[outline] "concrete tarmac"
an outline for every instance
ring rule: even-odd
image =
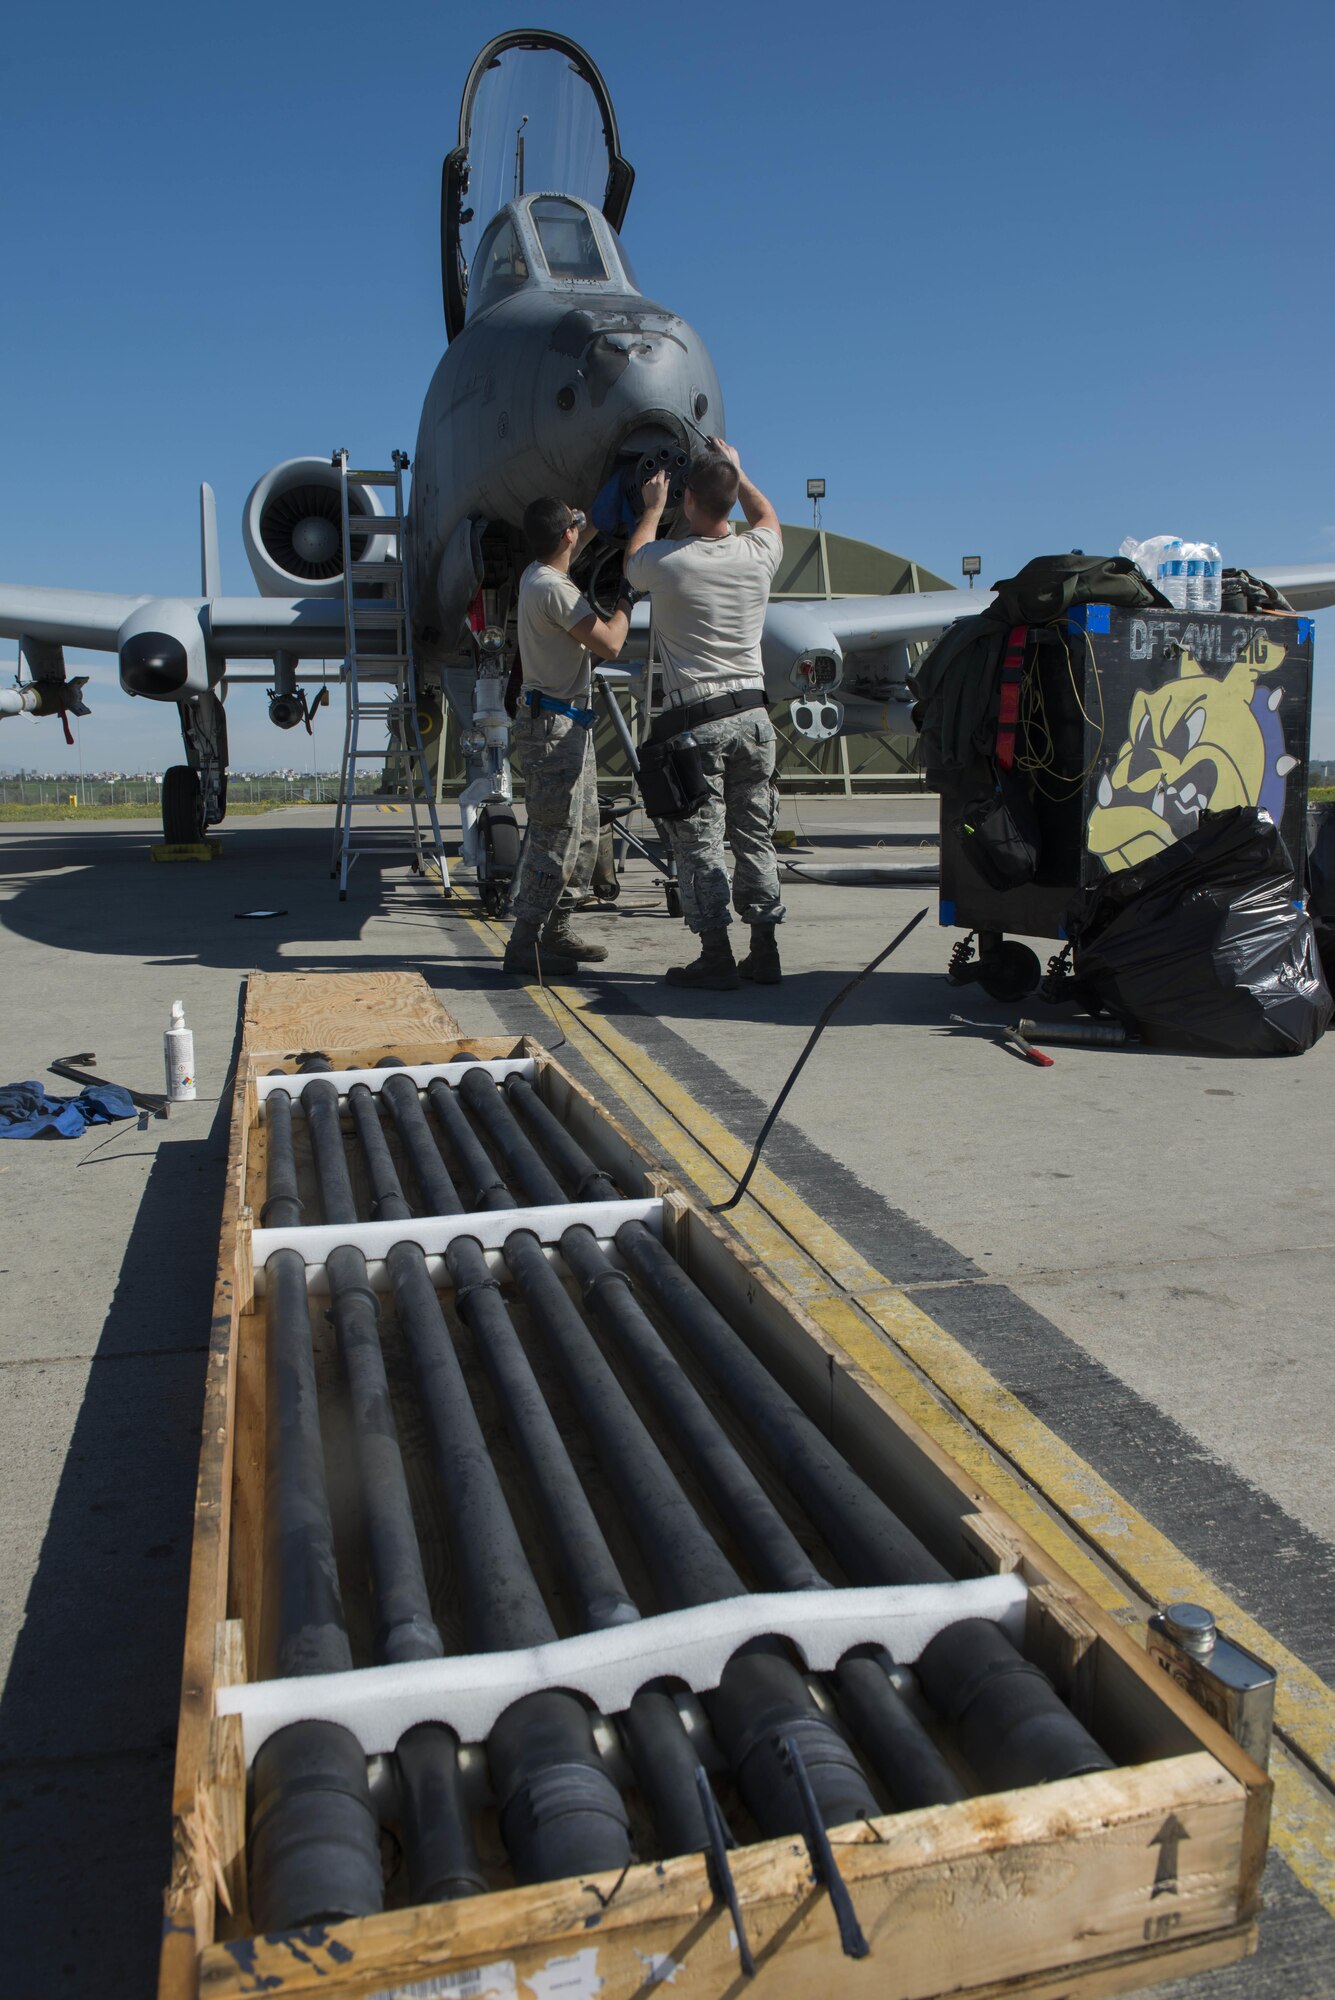
[[[783,985],[713,996],[666,987],[660,975],[688,946],[646,864],[632,862],[619,901],[580,918],[611,955],[580,982],[600,1014],[747,1145],[822,1008],[919,907],[930,914],[887,966],[859,986],[826,1031],[765,1151],[766,1164],[1282,1644],[1335,1681],[1335,1382],[1328,1364],[1335,1207],[1321,1112],[1335,1072],[1335,1039],[1297,1061],[1233,1061],[1132,1050],[1055,1049],[1052,1069],[1035,1070],[986,1035],[949,1026],[952,1011],[1001,1024],[1020,1011],[942,979],[953,935],[935,927],[935,891],[804,882],[799,863],[786,890]],[[100,1075],[140,1088],[161,1089],[161,1035],[176,997],[195,1032],[201,1098],[167,1120],[0,1148],[5,1316],[0,1349],[0,1772],[9,1837],[0,1860],[8,1996],[139,1995],[151,1990],[168,1853],[171,1767],[204,1361],[240,984],[247,971],[418,967],[470,1032],[533,1032],[554,1043],[559,1030],[494,955],[503,936],[399,867],[360,862],[344,905],[327,876],[328,813],[314,810],[236,823],[212,865],[152,865],[149,825],[7,827],[0,831],[7,1008],[0,1024],[0,1079],[45,1078],[51,1059],[94,1049]],[[1312,2000],[1335,1991],[1335,1921],[1274,1851],[1257,1958],[1163,1992]],[[904,855],[931,827],[929,800],[839,799],[784,807],[821,859]]]

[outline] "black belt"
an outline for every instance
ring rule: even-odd
[[[651,741],[662,742],[704,723],[728,715],[767,707],[765,689],[752,687],[736,691],[726,691],[693,703],[662,708],[653,719],[650,733]]]

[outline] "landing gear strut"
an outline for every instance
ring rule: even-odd
[[[178,711],[188,763],[170,767],[164,775],[161,798],[164,840],[170,844],[192,844],[202,840],[210,826],[220,824],[225,817],[228,761],[226,715],[220,698],[211,692],[180,703]]]

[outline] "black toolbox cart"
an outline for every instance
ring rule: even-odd
[[[1089,603],[1074,608],[1059,625],[1031,630],[1026,650],[1015,761],[1032,783],[1042,852],[1034,881],[1000,892],[981,876],[962,847],[957,828],[959,795],[942,792],[939,922],[978,935],[979,960],[973,963],[967,939],[956,946],[949,975],[960,982],[975,977],[997,999],[1017,999],[1038,985],[1040,961],[1017,937],[1064,938],[1066,914],[1078,889],[1093,888],[1108,872],[1136,865],[1195,826],[1200,811],[1248,804],[1265,809],[1278,824],[1299,876],[1303,872],[1314,623],[1305,616],[1204,613],[1163,609],[1126,611]]]

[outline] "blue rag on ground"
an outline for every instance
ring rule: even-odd
[[[0,1138],[24,1139],[41,1136],[74,1137],[84,1132],[89,1126],[136,1116],[136,1108],[127,1090],[111,1084],[88,1084],[75,1099],[51,1097],[39,1081],[30,1080],[0,1087]]]

